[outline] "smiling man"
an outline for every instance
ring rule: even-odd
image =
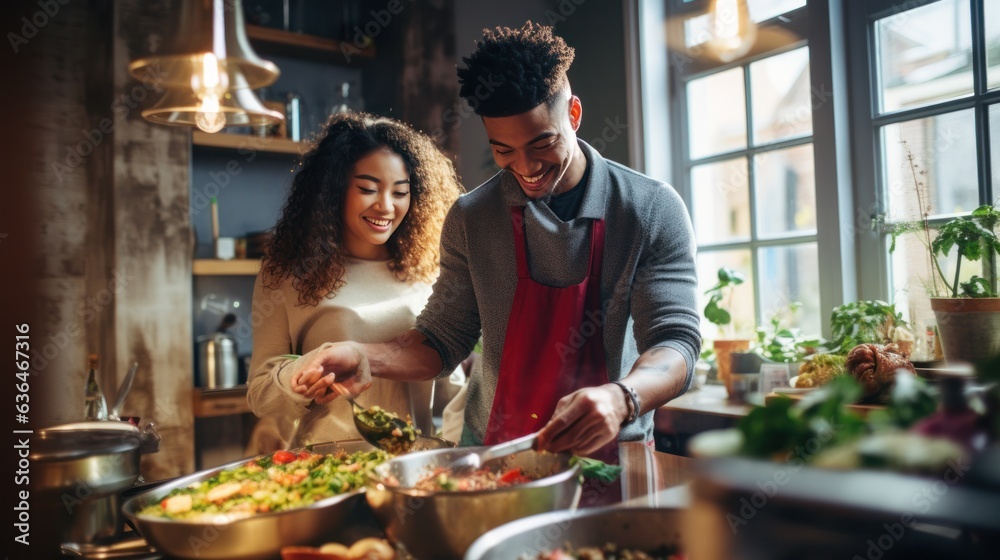
[[[361,391],[373,376],[414,381],[448,374],[466,357],[482,334],[484,354],[470,375],[462,444],[498,443],[540,430],[539,447],[615,460],[617,441],[652,441],[652,411],[688,389],[700,349],[693,234],[684,204],[672,188],[606,159],[575,135],[583,120],[583,102],[573,94],[567,75],[575,52],[548,27],[529,23],[518,29],[489,29],[458,73],[462,95],[482,119],[499,173],[458,201],[448,214],[442,235],[440,276],[414,330],[384,344],[329,347],[306,363],[300,374],[312,397],[325,400],[331,391]],[[482,83],[490,83],[493,91],[483,96]]]

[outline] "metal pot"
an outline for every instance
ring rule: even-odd
[[[540,554],[571,544],[574,548],[595,546],[600,547],[611,542],[621,548],[637,549],[648,553],[663,548],[675,549],[681,546],[681,510],[665,508],[631,508],[610,507],[579,511],[560,511],[531,516],[502,526],[486,533],[472,545],[465,556],[465,560],[498,560],[516,558],[535,558]]]
[[[38,430],[32,435],[30,457],[32,470],[30,482],[32,505],[38,508],[38,519],[45,521],[31,525],[44,534],[31,540],[57,552],[63,542],[90,543],[119,535],[122,527],[118,493],[132,486],[139,479],[139,460],[142,453],[156,451],[160,438],[151,423],[143,430],[124,422],[107,421],[66,424]]]
[[[366,496],[368,503],[390,539],[403,545],[416,559],[460,559],[473,541],[487,531],[516,519],[544,512],[575,507],[581,495],[580,468],[569,464],[570,455],[526,451],[501,459],[503,468],[518,468],[527,473],[555,473],[550,476],[525,484],[492,490],[441,492],[428,492],[412,488],[419,479],[438,466],[445,466],[473,451],[483,452],[484,446],[420,452],[395,458],[374,469],[378,482],[367,489]],[[398,481],[398,485],[383,483],[391,479]]]
[[[233,387],[239,384],[239,371],[236,341],[234,337],[228,333],[219,331],[212,334],[198,337],[197,342],[197,358],[198,386],[205,388],[226,388]]]

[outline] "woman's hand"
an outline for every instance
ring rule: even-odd
[[[360,344],[353,342],[341,342],[339,343],[327,343],[298,359],[295,365],[296,369],[290,380],[290,386],[293,391],[313,400],[317,404],[325,404],[342,395],[357,395],[371,387],[372,381],[368,359],[364,349]]]
[[[539,432],[538,448],[554,452],[568,451],[580,455],[587,455],[596,451],[606,444],[617,439],[621,425],[628,416],[628,404],[624,393],[618,385],[608,384],[600,386],[580,389],[560,399],[551,419]]]

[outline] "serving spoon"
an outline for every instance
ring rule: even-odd
[[[369,443],[377,447],[382,447],[380,441],[386,438],[395,437],[391,433],[398,428],[401,431],[411,427],[406,422],[398,417],[391,418],[389,427],[383,428],[373,426],[362,419],[361,415],[367,413],[368,408],[361,406],[354,398],[349,395],[342,395],[352,406],[354,423],[361,436]]]

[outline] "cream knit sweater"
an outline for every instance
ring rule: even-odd
[[[323,299],[317,306],[300,304],[291,280],[287,278],[278,291],[264,287],[259,276],[255,284],[251,320],[253,327],[253,348],[248,385],[248,402],[251,409],[260,419],[247,452],[261,453],[313,443],[361,437],[354,427],[350,405],[343,398],[324,405],[312,406],[312,400],[292,391],[288,385],[288,375],[281,375],[282,370],[293,362],[282,354],[304,354],[327,342],[353,341],[365,343],[386,341],[412,327],[431,292],[431,286],[423,283],[408,284],[395,280],[385,261],[348,259],[344,279],[346,283],[332,298]],[[378,405],[403,416],[410,414],[416,426],[426,433],[432,433],[431,413],[432,383],[410,383],[389,381],[375,378],[372,387],[357,399],[365,406]]]

